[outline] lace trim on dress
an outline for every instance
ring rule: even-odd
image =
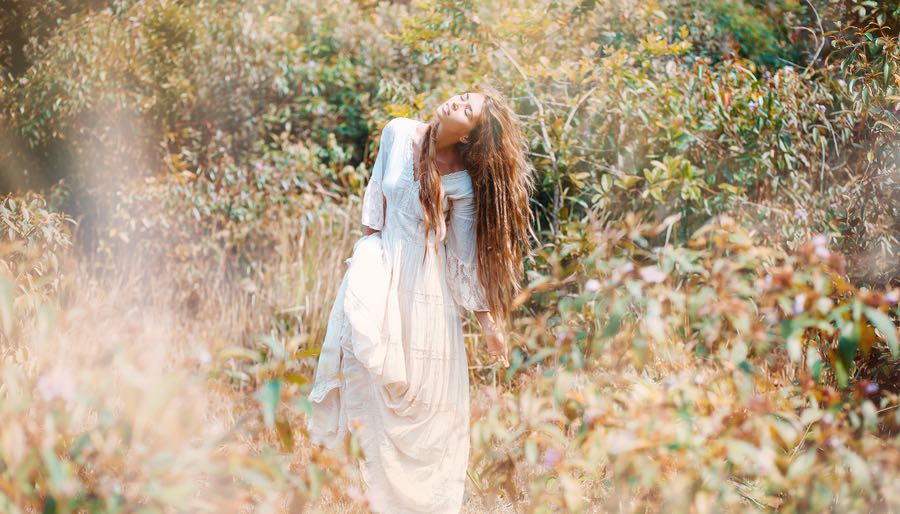
[[[384,222],[384,202],[380,178],[377,178],[373,175],[365,190],[363,201],[362,223],[376,230],[382,230]]]
[[[488,307],[483,288],[477,276],[477,273],[474,265],[468,265],[461,260],[455,257],[453,252],[446,252],[447,264],[447,281],[456,302],[467,309],[474,311],[483,311],[488,310]]]

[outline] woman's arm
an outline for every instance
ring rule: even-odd
[[[394,120],[390,121],[383,129],[380,136],[379,146],[368,184],[366,186],[363,198],[362,214],[363,236],[369,235],[382,229],[386,212],[386,203],[382,188],[382,184],[389,153],[393,142]]]
[[[363,225],[363,236],[367,236],[376,233],[381,231],[371,227],[367,225]],[[383,200],[382,221],[382,226],[386,216],[386,201]]]
[[[448,230],[446,238],[448,285],[457,304],[474,312],[481,326],[483,336],[491,355],[505,366],[509,367],[505,337],[502,329],[494,319],[489,309],[484,289],[478,277],[477,262],[474,196],[470,194],[455,198],[451,198]]]

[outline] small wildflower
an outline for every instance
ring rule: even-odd
[[[827,438],[826,443],[829,447],[835,448],[839,446],[840,444],[840,440],[834,435],[832,435]]]
[[[808,214],[806,210],[803,208],[798,208],[797,210],[796,208],[794,215],[795,219],[803,221],[807,219]]]
[[[254,168],[257,170],[262,170],[263,168],[263,163],[260,161],[255,161],[254,164]]]
[[[817,257],[822,260],[827,260],[831,257],[831,253],[827,247],[828,239],[826,235],[822,234],[817,234],[812,240],[814,247],[814,252]]]
[[[897,290],[893,290],[885,294],[885,299],[889,304],[893,305],[897,304],[900,299],[900,292]]]
[[[830,298],[826,297],[820,297],[816,302],[816,306],[820,313],[827,315],[829,313],[830,313],[833,306],[833,302]]]
[[[62,398],[66,403],[70,402],[74,399],[75,391],[75,381],[67,370],[57,367],[42,375],[38,381],[37,388],[40,395],[48,402],[56,398]]]
[[[865,390],[866,394],[874,394],[878,392],[879,391],[879,387],[877,383],[871,382],[867,384],[866,383]]]
[[[828,412],[823,415],[821,419],[822,423],[829,425],[833,423],[834,421],[834,417],[832,413]]]
[[[543,463],[544,467],[549,468],[554,466],[561,460],[562,454],[559,450],[552,448],[547,448],[544,453]]]
[[[694,377],[694,381],[697,386],[702,385],[704,382],[704,378],[702,374],[698,374]]]
[[[757,102],[753,101],[752,101],[748,103],[748,108],[751,110],[756,110],[759,104]]]
[[[585,420],[587,423],[591,423],[600,417],[603,411],[598,407],[589,407],[585,412]]]
[[[801,314],[805,309],[806,293],[800,293],[794,298],[793,309],[793,314],[797,315]]]
[[[613,282],[617,282],[621,280],[623,276],[631,272],[634,268],[634,264],[632,262],[628,262],[618,268],[614,269],[611,278]]]
[[[601,285],[597,279],[591,278],[585,282],[584,287],[585,292],[591,293],[595,292],[599,290]]]
[[[667,275],[656,266],[648,266],[640,269],[641,278],[645,281],[649,283],[659,283],[664,281]]]
[[[209,352],[205,350],[202,350],[196,354],[196,358],[199,363],[203,365],[208,365],[211,361],[211,356]]]
[[[820,104],[816,104],[816,107],[819,112],[824,113],[826,112],[826,107]]]
[[[665,378],[662,383],[664,389],[667,390],[671,389],[675,384],[676,383],[676,379],[675,377],[670,375]]]

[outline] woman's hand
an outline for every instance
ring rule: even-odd
[[[492,323],[481,326],[481,331],[487,343],[488,352],[494,360],[502,364],[504,368],[509,368],[509,360],[507,357],[508,350],[506,346],[506,335]]]

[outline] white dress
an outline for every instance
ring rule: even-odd
[[[356,242],[329,318],[310,399],[313,408],[307,424],[312,441],[333,448],[341,443],[348,430],[359,438],[365,458],[361,470],[373,511],[395,513],[458,513],[461,507],[469,452],[469,398],[467,364],[462,328],[462,309],[488,311],[483,288],[476,274],[474,193],[467,169],[443,175],[444,209],[448,215],[446,240],[435,245],[435,233],[429,232],[429,250],[423,261],[425,250],[423,210],[418,197],[419,186],[413,177],[413,136],[419,121],[401,117],[392,119],[382,131],[378,155],[364,194],[362,224],[381,231],[361,238]]]

